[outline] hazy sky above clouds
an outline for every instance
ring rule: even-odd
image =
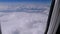
[[[48,5],[46,4],[50,5],[51,1],[52,0],[0,0],[0,10],[3,10],[8,9],[8,5],[11,5],[9,6],[19,4],[21,2],[24,3],[24,2],[28,3],[32,3],[31,4],[33,3],[36,4],[36,3],[40,5],[43,4],[44,5]],[[19,3],[15,3],[17,2],[19,2]],[[14,3],[12,3],[13,1]]]
[[[39,2],[48,3],[52,1],[50,0],[0,0],[0,2]]]

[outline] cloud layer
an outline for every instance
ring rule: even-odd
[[[44,34],[45,28],[46,28],[46,24],[48,16],[49,10],[49,6],[48,5],[40,4],[36,4],[32,3],[34,4],[26,3],[15,3],[17,4],[11,3],[13,4],[7,4],[3,5],[5,4],[0,5],[0,20],[1,24],[2,28],[1,26],[2,30],[2,34]]]

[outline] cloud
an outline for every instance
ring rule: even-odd
[[[10,34],[12,33],[16,32],[14,33],[19,33],[20,32],[21,33],[19,34],[24,33],[22,34],[27,33],[29,32],[30,33],[35,33],[36,30],[36,34],[39,29],[42,33],[44,32],[45,24],[47,19],[47,15],[41,14],[31,13],[27,13],[21,12],[23,13],[19,12],[14,12],[12,13],[5,13],[4,16],[0,17],[2,29],[2,33],[5,34],[3,33]],[[38,26],[38,27],[37,28],[37,26]],[[42,27],[41,28],[41,26],[42,26]],[[16,29],[17,29],[17,30],[16,31]],[[5,33],[5,31],[6,31],[6,32]],[[17,32],[17,31],[18,31],[18,32]]]
[[[0,5],[0,11],[5,10],[9,9],[8,8],[8,6]]]
[[[46,22],[47,22],[48,15],[44,14],[47,12],[48,14],[49,7],[47,5],[41,4],[43,5],[39,4],[31,4],[27,3],[29,4],[24,3],[20,3],[19,5],[19,3],[17,4],[11,3],[13,4],[2,4],[3,7],[4,5],[4,7],[0,9],[2,12],[0,12],[0,18],[1,24],[2,28],[1,26],[2,30],[2,34],[38,34],[42,33],[43,34],[45,30],[46,26]],[[37,13],[37,10],[38,11],[43,11],[41,13]],[[32,13],[26,13],[30,11],[30,12],[34,12]],[[17,12],[17,11],[21,11],[22,12]],[[35,11],[36,13],[34,13]],[[0,4],[0,6],[1,6],[1,5]],[[6,13],[6,11],[7,11],[7,12]],[[14,12],[13,13],[13,11],[14,11]],[[16,11],[16,12],[15,13],[15,11]]]
[[[10,3],[8,4],[4,4],[0,5],[0,12],[21,12],[34,13],[41,13],[45,11],[49,9],[49,6],[44,4],[40,4],[28,3]],[[47,12],[45,12],[45,13],[46,13]]]

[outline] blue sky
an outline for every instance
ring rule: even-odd
[[[39,2],[46,3],[50,3],[52,1],[50,0],[0,0],[0,2]]]

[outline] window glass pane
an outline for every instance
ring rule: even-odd
[[[0,18],[1,28],[2,34],[44,34],[46,28],[48,16],[51,3],[51,0],[0,0]]]

